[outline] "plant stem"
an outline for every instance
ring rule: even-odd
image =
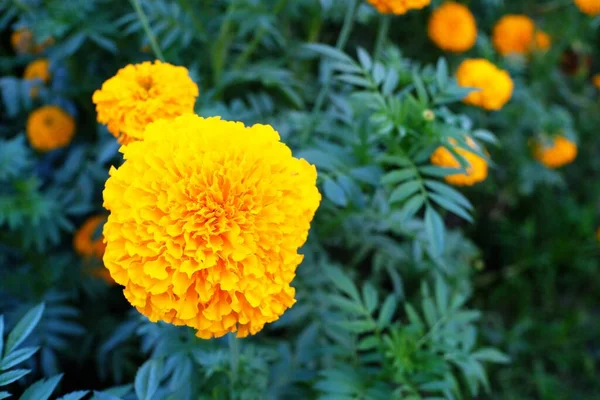
[[[213,63],[212,62],[213,70],[213,82],[215,86],[217,86],[221,76],[227,57],[231,40],[231,35],[232,21],[231,17],[235,9],[236,1],[230,2],[223,22],[221,26],[219,34],[212,51]]]
[[[190,17],[194,26],[196,29],[198,34],[203,38],[206,36],[206,32],[203,25],[197,17],[194,11],[194,9],[192,5],[189,0],[179,0],[182,7],[185,11]]]
[[[165,61],[164,56],[156,40],[156,38],[150,27],[148,19],[142,8],[139,0],[130,0],[130,1],[134,8],[142,25],[147,37],[148,37],[151,47],[156,57],[160,60],[164,62]]]
[[[234,63],[234,69],[241,69],[245,65],[248,60],[258,47],[267,30],[264,26],[263,26],[256,31],[252,40],[245,49],[238,57]],[[274,16],[277,17],[287,4],[289,0],[279,0],[274,9]]]
[[[233,332],[228,335],[228,341],[230,352],[231,381],[231,385],[232,394],[236,383],[238,379],[239,365],[239,352],[240,354],[239,341]]]
[[[352,0],[351,4],[347,11],[341,32],[336,43],[336,49],[343,50],[348,40],[354,24],[355,15],[358,8],[358,0]],[[317,98],[315,105],[312,110],[313,114],[318,113],[322,107],[326,96],[329,90],[331,74],[328,72],[323,86]]]
[[[384,44],[387,38],[389,30],[391,18],[389,15],[382,15],[377,35],[376,43],[375,45],[373,58],[376,60],[379,59]]]

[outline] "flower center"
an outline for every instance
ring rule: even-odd
[[[43,122],[46,126],[52,126],[54,122],[54,118],[50,116],[45,116]]]
[[[137,78],[137,80],[138,84],[142,87],[147,91],[148,91],[151,89],[153,82],[152,77],[150,76],[141,76]]]

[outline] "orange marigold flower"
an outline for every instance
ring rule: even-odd
[[[497,51],[502,55],[507,55],[512,53],[519,54],[525,54],[529,53],[534,42],[535,24],[530,18],[524,15],[506,15],[499,20],[493,29],[493,43]]]
[[[24,79],[30,80],[40,79],[43,83],[47,83],[50,79],[49,62],[46,58],[36,60],[28,64],[24,72]],[[32,87],[30,93],[31,97],[36,97],[38,92],[38,87]]]
[[[431,0],[367,0],[372,5],[381,13],[387,14],[392,13],[397,15],[401,15],[406,13],[412,9],[421,9],[425,7],[430,4]]]
[[[533,151],[535,159],[544,165],[549,168],[555,169],[570,163],[576,158],[578,150],[576,144],[565,137],[561,135],[555,135],[549,142],[547,141],[538,140],[534,145]]]
[[[456,52],[463,52],[472,48],[476,41],[477,35],[477,29],[475,20],[468,7],[461,4],[450,1],[443,4],[433,12],[429,20],[428,27],[428,34],[431,40],[440,48],[447,51]]]
[[[459,85],[463,87],[468,87],[477,88],[481,90],[470,92],[463,101],[466,103],[481,107],[488,110],[499,110],[509,101],[512,96],[514,85],[510,75],[504,70],[500,69],[486,59],[466,59],[460,65],[457,71],[456,78]]]
[[[588,15],[594,16],[600,14],[600,0],[574,0],[574,2],[579,9],[584,13]]]
[[[546,51],[550,48],[551,44],[551,40],[550,36],[546,33],[540,30],[538,30],[535,34],[534,42],[534,46],[536,50]]]
[[[54,43],[54,39],[50,37],[51,38],[46,39],[43,43],[35,44],[32,32],[27,28],[20,28],[13,32],[11,36],[11,42],[12,46],[16,53],[21,54],[33,53],[38,54],[42,52],[46,48]]]
[[[592,81],[594,85],[594,86],[600,89],[600,74],[596,74],[592,77]]]
[[[197,85],[190,79],[187,68],[164,63],[158,60],[153,63],[149,62],[133,65],[129,65],[119,70],[115,76],[107,80],[93,95],[93,101],[96,105],[98,123],[107,124],[108,130],[124,144],[143,138],[144,129],[149,123],[159,119],[172,119],[180,115],[193,113],[195,100],[199,93]]]
[[[102,259],[106,247],[103,241],[102,235],[95,239],[94,240],[94,235],[99,227],[106,221],[106,216],[99,215],[88,218],[76,232],[73,239],[73,247],[78,254],[85,257],[94,257],[100,259]]]
[[[267,124],[245,127],[242,123],[225,121],[217,117],[206,119],[190,114],[170,120],[159,120],[147,126],[143,139],[121,147],[125,161],[118,169],[112,168],[104,190],[104,206],[111,212],[103,231],[107,245],[104,262],[116,282],[125,286],[124,293],[129,302],[152,321],[162,320],[173,324],[194,327],[201,338],[219,337],[229,332],[237,332],[238,338],[257,333],[265,324],[277,320],[295,301],[295,290],[290,284],[303,257],[296,251],[306,241],[310,224],[321,198],[316,186],[316,168],[304,160],[294,158],[289,148],[279,141],[279,134]]]
[[[466,172],[446,176],[445,179],[448,183],[458,186],[470,186],[483,181],[487,178],[488,172],[488,163],[484,158],[468,149],[458,146],[454,139],[450,139],[453,149],[467,161],[469,165],[466,168]],[[434,152],[431,157],[431,163],[438,166],[449,168],[461,168],[460,162],[456,158],[446,147],[440,146]],[[471,138],[467,137],[466,142],[471,149],[479,150],[479,147]]]
[[[57,106],[48,105],[40,108],[32,112],[29,116],[26,129],[28,139],[32,147],[39,151],[43,152],[66,146],[71,142],[75,131],[75,122],[71,116]]]

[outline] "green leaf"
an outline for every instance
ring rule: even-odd
[[[442,196],[447,197],[456,203],[469,210],[473,210],[473,207],[467,198],[459,192],[448,185],[442,183],[437,181],[431,180],[425,180],[425,185],[437,193]]]
[[[444,315],[448,309],[449,290],[448,286],[442,277],[438,277],[435,282],[435,295],[438,308],[441,315]]]
[[[339,50],[334,47],[322,44],[314,43],[309,43],[311,44],[306,44],[302,47],[326,57],[342,62],[350,64],[356,64],[354,60],[343,52]]]
[[[418,168],[421,173],[429,176],[443,178],[455,174],[464,173],[463,169],[457,168],[447,168],[436,166],[431,165],[427,165]]]
[[[43,379],[38,381],[32,385],[24,392],[20,398],[20,400],[45,400],[49,399],[62,377],[64,375],[60,374],[45,380]]]
[[[358,47],[357,49],[357,53],[359,61],[362,67],[365,71],[370,71],[372,67],[372,60],[369,54],[362,47]]]
[[[430,246],[432,251],[435,256],[439,256],[443,253],[444,247],[445,228],[443,220],[437,211],[431,207],[427,205],[425,213],[425,228],[427,235],[429,239]]]
[[[401,210],[403,220],[407,220],[412,218],[421,208],[425,202],[425,198],[419,194],[414,196],[405,203]]]
[[[375,309],[377,308],[378,304],[378,294],[377,290],[373,286],[373,285],[367,282],[363,285],[362,290],[364,303],[369,313],[372,314]]]
[[[361,334],[367,332],[373,331],[377,328],[374,322],[370,320],[357,320],[355,321],[338,321],[337,324],[349,331],[353,333]]]
[[[424,325],[423,321],[413,306],[407,303],[406,305],[405,303],[405,310],[410,321],[412,325],[413,324],[418,326],[422,328]]]
[[[347,74],[341,74],[343,75],[338,75],[337,74],[336,79],[343,82],[348,83],[355,86],[367,88],[371,86],[371,83],[366,79],[355,75]]]
[[[394,190],[392,192],[389,199],[390,203],[400,202],[406,199],[418,191],[421,187],[420,181],[415,180],[404,183],[398,187]]]
[[[334,285],[341,291],[349,295],[351,298],[360,303],[361,299],[358,291],[352,280],[346,275],[337,267],[330,267],[325,269],[326,273]]]
[[[427,92],[424,84],[422,80],[415,71],[414,73],[413,71],[413,83],[417,92],[418,99],[422,106],[427,106],[427,105],[429,101]]]
[[[448,66],[446,60],[443,58],[439,58],[437,63],[436,70],[436,80],[439,87],[442,91],[446,86],[448,81]]]
[[[388,71],[387,75],[384,82],[381,90],[382,90],[383,95],[388,96],[395,90],[397,86],[399,81],[399,77],[397,71],[391,68]]]
[[[431,298],[425,298],[422,302],[423,314],[424,312],[425,319],[429,328],[431,328],[436,324],[437,320],[437,315],[434,304]]]
[[[332,294],[327,296],[327,298],[331,304],[341,309],[342,310],[352,314],[360,315],[364,312],[362,304],[359,302],[353,301],[345,297],[339,296],[341,295],[336,295]]]
[[[8,355],[29,336],[40,320],[44,310],[44,305],[43,303],[28,311],[25,315],[16,325],[9,335],[6,342],[5,357]]]
[[[140,400],[152,400],[154,395],[158,389],[161,377],[162,365],[158,360],[150,360],[145,363],[142,366],[138,371],[135,378],[135,390],[136,394]]]
[[[493,348],[485,348],[478,350],[471,355],[475,358],[480,361],[485,361],[489,362],[506,364],[511,362],[510,358],[506,355],[498,350]]]
[[[375,81],[376,85],[380,85],[384,80],[386,76],[386,72],[385,68],[381,63],[377,62],[376,62],[374,66],[373,73],[373,80]]]
[[[4,391],[0,391],[0,400],[2,400],[12,396],[9,392]]]
[[[346,195],[343,189],[339,184],[329,177],[325,177],[324,182],[323,189],[325,196],[335,204],[342,207],[346,206],[348,202]]]
[[[451,212],[467,221],[472,223],[473,220],[470,214],[460,206],[446,198],[435,193],[430,193],[429,196],[434,202],[443,208]]]
[[[31,370],[25,369],[18,369],[10,371],[0,374],[0,386],[5,386],[11,383],[16,381],[31,372]]]
[[[359,350],[370,350],[375,348],[379,346],[380,341],[379,340],[376,336],[367,336],[359,341],[358,346],[357,346]]]
[[[89,392],[90,391],[77,391],[65,395],[61,397],[58,399],[56,400],[79,400],[86,396]]]
[[[2,358],[4,341],[4,316],[2,315],[0,315],[0,361]]]
[[[396,310],[398,301],[395,295],[391,294],[386,298],[380,310],[377,322],[377,325],[382,329],[386,328],[389,325]]]
[[[27,348],[19,349],[14,351],[3,359],[1,360],[0,365],[0,370],[7,370],[30,358],[34,354],[39,350],[39,347],[25,347]]]
[[[396,184],[407,179],[415,177],[416,174],[414,168],[405,168],[407,169],[396,170],[388,173],[383,176],[381,180],[381,184]]]

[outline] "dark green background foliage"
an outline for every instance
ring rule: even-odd
[[[457,87],[452,75],[463,56],[442,54],[427,38],[425,25],[432,7],[393,18],[385,41],[385,20],[366,4],[353,0],[146,0],[139,2],[108,0],[1,0],[0,110],[0,316],[0,398],[45,399],[227,399],[596,399],[600,397],[599,248],[595,235],[600,213],[600,102],[589,77],[600,70],[598,20],[582,15],[569,0],[466,0],[478,20],[478,43],[466,56],[488,58],[511,72],[516,87],[512,100],[499,112],[486,112],[460,103],[467,90]],[[272,124],[295,153],[317,165],[322,199],[295,281],[298,303],[281,318],[253,338],[200,341],[190,329],[150,323],[127,305],[120,290],[86,274],[83,261],[72,250],[73,231],[89,216],[102,211],[101,193],[109,166],[120,162],[116,141],[97,121],[90,95],[122,66],[156,57],[144,50],[149,38],[134,5],[139,4],[167,62],[188,67],[201,92],[195,110],[201,115]],[[485,183],[459,191],[442,181],[451,171],[428,165],[430,152],[450,137],[462,142],[465,132],[487,147],[493,167]],[[552,50],[529,58],[500,58],[491,47],[490,29],[503,14],[524,12],[553,37]],[[78,123],[75,139],[68,147],[44,154],[32,150],[23,134],[28,113],[43,104],[58,104],[72,114]],[[43,53],[51,60],[52,81],[34,100],[29,97],[30,84],[20,79],[25,65],[39,56],[14,54],[9,35],[22,25],[30,28],[39,43],[52,36],[56,43]],[[528,142],[537,133],[571,132],[579,142],[579,155],[574,164],[553,172],[532,160]]]

